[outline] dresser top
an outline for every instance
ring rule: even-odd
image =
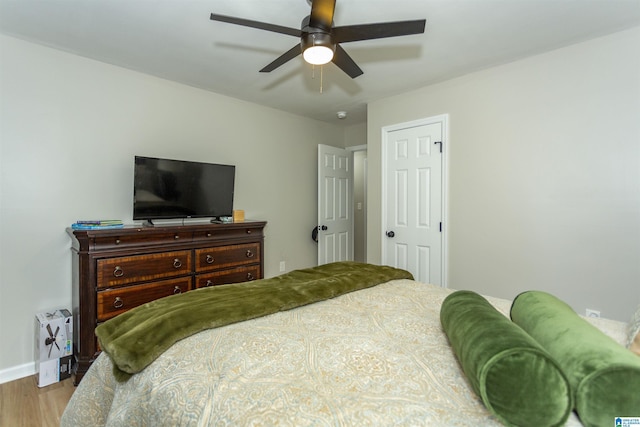
[[[267,221],[250,220],[246,220],[241,222],[223,223],[203,223],[179,225],[177,224],[168,224],[148,225],[130,224],[120,228],[92,229],[74,229],[68,226],[67,232],[73,236],[96,237],[116,236],[126,234],[145,234],[168,233],[178,232],[182,233],[187,232],[203,232],[201,231],[223,232],[227,230],[251,228],[263,229]]]

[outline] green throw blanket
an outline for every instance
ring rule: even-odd
[[[409,272],[391,267],[351,262],[338,262],[307,269],[297,270],[277,277],[250,282],[205,288],[156,300],[128,311],[98,326],[95,332],[103,351],[109,355],[114,364],[114,372],[118,380],[123,381],[146,367],[177,341],[201,331],[271,314],[339,296],[350,292],[367,288],[395,279],[414,279]]]

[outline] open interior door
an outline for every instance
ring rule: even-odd
[[[344,149],[323,145],[318,145],[318,230],[317,234],[318,246],[318,265],[339,261],[353,260],[354,227],[353,218],[353,152]]]

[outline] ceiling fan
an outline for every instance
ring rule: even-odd
[[[59,325],[56,329],[55,334],[53,332],[51,327],[49,323],[45,326],[50,336],[45,338],[45,346],[50,346],[48,356],[48,358],[51,358],[51,354],[54,344],[58,349],[58,351],[61,351],[60,347],[57,342],[59,338],[58,339],[58,334],[60,330],[60,329]]]
[[[343,43],[424,33],[426,19],[390,22],[334,27],[333,19],[336,0],[311,0],[311,14],[302,20],[301,28],[297,29],[278,25],[211,13],[210,20],[245,26],[292,36],[300,38],[300,42],[259,71],[270,72],[301,54],[307,62],[316,65],[323,65],[331,61],[352,78],[356,78],[364,72],[339,44]]]

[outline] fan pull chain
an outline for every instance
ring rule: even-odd
[[[323,92],[323,67],[321,64],[320,69],[320,89],[319,93],[322,94]],[[312,79],[315,79],[315,74],[316,66],[314,65],[312,65]]]

